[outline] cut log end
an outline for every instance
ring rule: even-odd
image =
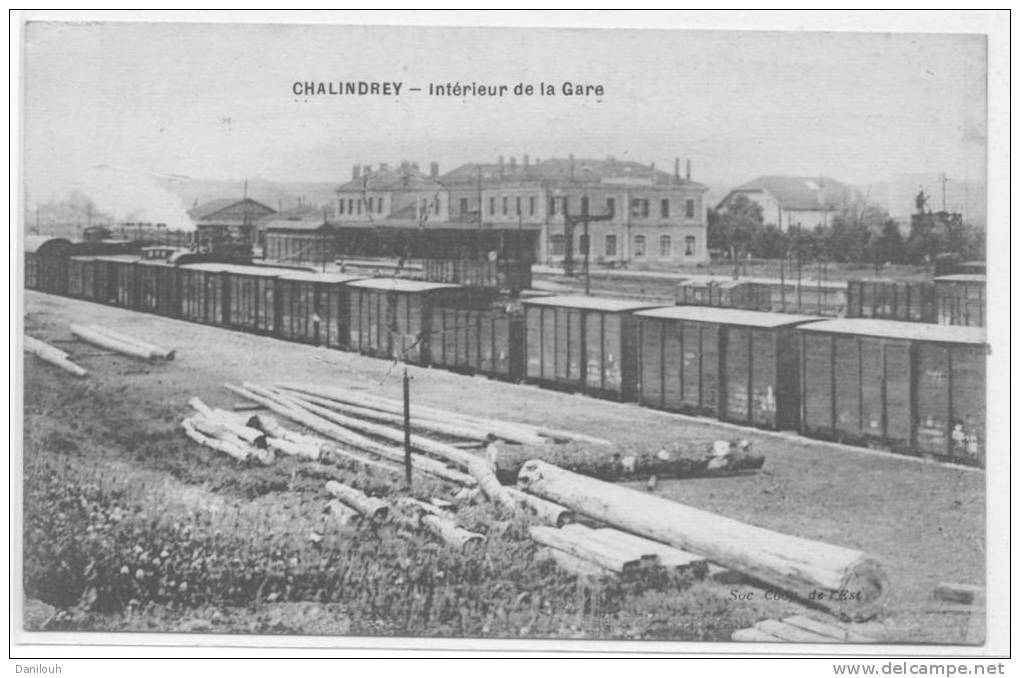
[[[840,590],[830,593],[841,603],[836,609],[841,616],[854,621],[865,621],[876,618],[884,611],[883,600],[890,587],[888,578],[881,564],[874,558],[863,556],[849,566],[841,582]]]

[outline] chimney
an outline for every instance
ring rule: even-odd
[[[504,174],[505,167],[504,158],[503,156],[499,156],[498,160],[499,176],[502,178]]]
[[[679,184],[680,178],[680,161],[679,157],[676,157],[674,163],[674,181]]]
[[[355,164],[352,168],[352,180],[357,180],[361,178],[361,173],[362,169],[359,164]]]
[[[439,175],[439,166],[438,162],[432,161],[430,164],[430,178],[437,179]]]
[[[529,166],[529,155],[524,153],[522,161],[523,163],[523,168],[526,170]]]
[[[569,154],[569,179],[572,183],[574,181],[575,173],[575,159],[573,154]]]
[[[691,180],[691,163],[690,159],[686,159],[686,180],[689,181]]]
[[[515,156],[511,156],[510,159],[510,169],[511,173],[515,173],[517,168],[517,160]]]

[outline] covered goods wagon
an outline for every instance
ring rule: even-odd
[[[801,343],[801,370],[802,432],[809,435],[866,444],[871,443],[902,451],[950,458],[968,463],[983,464],[985,449],[985,334],[981,328],[955,327],[873,319],[838,319],[808,324],[799,328]]]
[[[178,266],[178,280],[180,300],[180,318],[190,321],[219,326],[226,326],[228,322],[226,313],[228,301],[226,271],[228,264],[214,263],[196,263]]]
[[[769,285],[750,281],[729,280],[713,281],[686,280],[677,285],[676,305],[693,305],[767,311],[771,309],[772,301],[772,292]]]
[[[525,316],[525,378],[530,381],[569,388],[616,399],[628,400],[635,398],[638,382],[638,353],[637,321],[632,312],[656,306],[648,303],[586,296],[564,295],[524,300]]]
[[[456,371],[481,374],[512,380],[523,378],[524,332],[524,319],[522,311],[507,303],[498,303],[485,308],[461,308],[445,306],[435,306],[432,311],[430,354],[433,365]]]
[[[377,357],[398,359],[415,364],[429,364],[430,354],[432,307],[439,305],[452,305],[466,298],[462,287],[450,284],[425,282],[398,278],[374,278],[354,281],[346,284],[349,296],[350,310],[348,330],[350,350]]]
[[[931,323],[936,322],[935,288],[932,282],[928,281],[907,282],[903,281],[864,279],[847,281],[847,303],[846,316],[853,318],[879,318]]]
[[[349,297],[345,284],[360,279],[355,275],[303,272],[297,271],[281,275],[277,279],[280,312],[278,333],[282,338],[336,348],[346,348],[348,339],[349,307]]]
[[[24,239],[25,265],[25,288],[46,292],[62,294],[66,293],[67,275],[66,259],[72,247],[71,242],[65,238],[36,235],[27,235]]]
[[[945,325],[956,325],[978,327],[984,327],[986,323],[985,315],[986,297],[986,276],[978,274],[956,274],[934,278],[937,309],[937,323]]]
[[[798,345],[795,326],[818,320],[814,317],[696,306],[677,306],[638,311],[640,380],[639,399],[642,404],[665,410],[706,414],[734,422],[769,428],[797,429],[799,423],[800,403]]]

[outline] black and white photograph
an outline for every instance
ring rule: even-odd
[[[637,13],[513,14],[501,22],[444,14],[354,13],[18,13],[11,23],[21,61],[12,74],[12,292],[11,598],[13,650],[44,657],[50,645],[200,645],[508,651],[986,657],[1008,655],[1008,191],[1007,64],[1009,11],[774,13]]]

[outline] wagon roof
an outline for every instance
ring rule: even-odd
[[[321,273],[296,271],[289,274],[280,276],[280,279],[285,280],[333,283],[346,283],[363,279],[363,276],[359,276],[350,274],[332,273]]]
[[[422,292],[443,289],[457,289],[462,286],[454,284],[441,283],[400,278],[369,278],[350,282],[348,286],[362,288],[406,292]]]
[[[250,275],[268,277],[276,277],[296,273],[293,269],[278,268],[254,266],[248,266],[237,264],[206,262],[187,264],[180,267],[185,269],[194,270],[232,273],[242,275]]]
[[[620,312],[651,308],[661,304],[648,302],[577,295],[560,295],[556,296],[542,297],[522,300],[523,304],[530,305],[558,307],[611,312]]]
[[[23,240],[24,244],[24,251],[27,253],[35,253],[42,249],[47,245],[51,244],[57,246],[68,247],[72,244],[70,240],[61,237],[40,235],[26,235]]]
[[[818,320],[817,316],[798,315],[718,307],[685,305],[658,308],[639,312],[635,314],[644,317],[746,326],[768,328],[784,327]]]
[[[982,274],[954,274],[934,278],[934,282],[963,282],[986,283],[986,275]]]
[[[982,345],[986,340],[986,333],[984,328],[964,326],[955,326],[876,319],[856,318],[842,318],[838,319],[825,320],[802,326],[801,331],[824,332],[838,334],[848,334],[887,338],[950,343],[973,344]]]
[[[143,259],[139,255],[133,254],[122,254],[118,255],[95,255],[89,258],[96,261],[123,262],[128,263],[141,261]]]

